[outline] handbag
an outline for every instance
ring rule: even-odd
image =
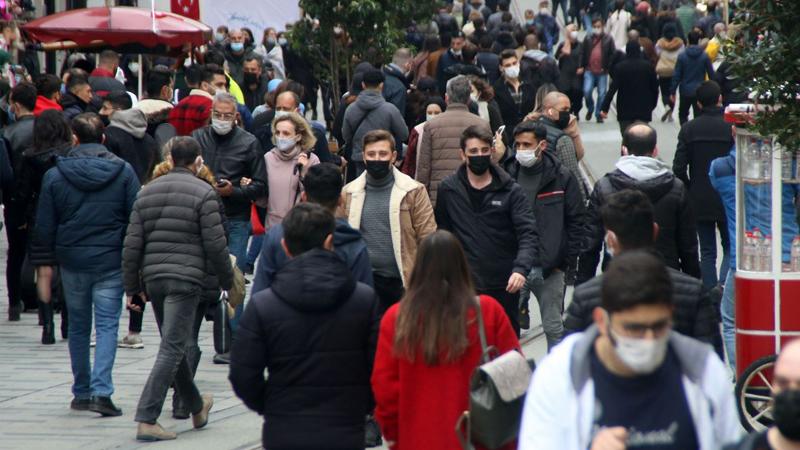
[[[214,309],[213,333],[214,347],[216,354],[222,354],[230,352],[232,336],[231,338],[231,330],[229,321],[232,316],[225,291],[222,291],[219,300]]]
[[[469,409],[462,414],[456,425],[456,432],[463,449],[469,450],[474,448],[472,444],[476,443],[490,449],[497,449],[515,440],[518,436],[525,396],[529,385],[533,370],[532,365],[519,351],[511,350],[492,359],[492,355],[497,353],[497,348],[487,345],[486,332],[479,302],[476,308],[478,329],[482,352],[481,365],[475,369],[470,382],[469,399]]]

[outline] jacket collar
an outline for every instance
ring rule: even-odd
[[[398,189],[404,192],[408,192],[415,189],[419,186],[419,183],[407,175],[393,167],[392,171],[394,178],[394,182],[393,189]],[[366,171],[357,178],[344,187],[345,192],[349,193],[364,192],[366,189]]]
[[[211,100],[215,99],[212,95],[205,91],[201,89],[195,88],[190,91],[189,95],[197,95],[205,97]]]

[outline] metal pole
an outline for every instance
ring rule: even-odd
[[[143,80],[143,61],[142,54],[138,54],[138,61],[139,67],[137,79],[138,95],[138,100],[140,101],[142,100]]]
[[[723,17],[726,28],[729,26],[729,4],[730,0],[724,0],[723,5]]]

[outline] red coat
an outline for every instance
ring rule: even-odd
[[[387,441],[394,441],[393,450],[416,450],[425,449],[448,450],[461,450],[455,432],[455,426],[458,419],[468,407],[469,381],[474,370],[479,364],[481,352],[474,309],[469,310],[467,334],[470,344],[464,355],[457,361],[445,365],[427,366],[420,354],[414,362],[395,355],[393,349],[396,319],[402,302],[391,307],[382,318],[371,383],[376,402],[375,416]],[[497,348],[500,353],[519,348],[519,342],[501,305],[490,296],[480,296],[488,344]]]

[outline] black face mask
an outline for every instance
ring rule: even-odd
[[[774,396],[773,403],[773,414],[774,422],[781,434],[788,439],[795,442],[800,442],[800,390],[791,389],[793,390],[785,390]]]
[[[468,156],[468,168],[476,175],[483,175],[489,168],[491,164],[491,155],[482,155],[478,156]]]
[[[384,179],[390,172],[390,161],[365,161],[366,169],[368,175],[374,179],[379,180]]]
[[[244,73],[243,76],[244,81],[246,85],[258,84],[259,79],[258,75],[254,73]]]
[[[559,116],[557,121],[556,122],[556,126],[557,124],[558,128],[562,129],[566,128],[569,124],[570,120],[570,112],[568,111],[559,111]]]
[[[110,122],[110,117],[105,115],[99,115],[101,120],[106,127],[109,126]]]

